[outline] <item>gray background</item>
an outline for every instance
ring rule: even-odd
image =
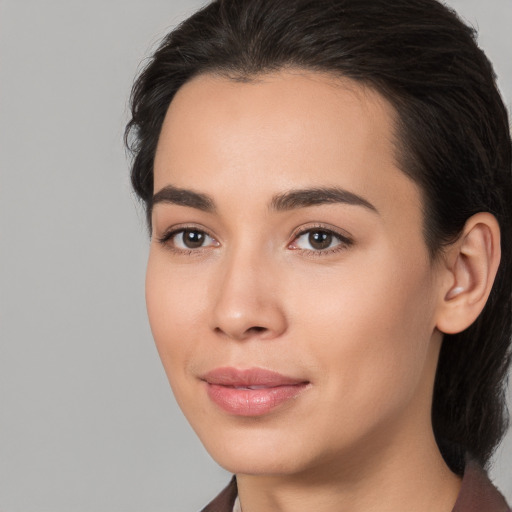
[[[228,475],[211,461],[182,417],[172,397],[151,338],[145,314],[143,287],[147,242],[143,218],[129,189],[127,160],[122,145],[123,128],[127,118],[127,97],[138,66],[168,29],[204,3],[198,0],[0,0],[0,511],[5,512],[193,511],[199,509],[228,481]],[[507,106],[512,105],[512,0],[450,0],[467,20],[480,28],[480,41],[495,64]],[[512,502],[512,438],[510,434],[496,458],[492,477]]]

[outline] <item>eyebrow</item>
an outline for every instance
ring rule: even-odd
[[[152,206],[159,203],[169,203],[198,209],[202,211],[209,212],[215,211],[215,205],[213,200],[207,195],[189,190],[175,187],[171,185],[168,185],[157,192],[152,198]]]
[[[341,203],[351,205],[361,206],[377,213],[379,212],[374,205],[359,195],[338,187],[323,187],[319,188],[314,188],[291,190],[281,194],[275,195],[270,202],[270,209],[277,211],[284,211],[325,204]],[[212,213],[216,210],[215,204],[212,198],[205,194],[186,189],[179,188],[171,185],[167,185],[155,194],[152,199],[152,206],[159,203],[169,203],[193,208]]]
[[[271,208],[277,211],[283,211],[325,204],[339,203],[364,207],[374,212],[378,213],[377,208],[364,198],[354,193],[338,187],[331,187],[325,188],[316,188],[292,190],[276,196],[271,200]]]

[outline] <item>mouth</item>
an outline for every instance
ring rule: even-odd
[[[207,393],[210,400],[226,412],[239,416],[259,416],[269,413],[277,407],[298,397],[311,383],[307,380],[290,377],[271,371],[259,368],[254,368],[242,370],[226,367],[213,370],[201,377],[207,388]]]

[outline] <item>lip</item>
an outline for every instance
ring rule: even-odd
[[[309,385],[309,381],[283,375],[276,372],[260,368],[240,369],[228,367],[214,369],[200,378],[206,383],[208,397],[219,407],[230,414],[241,416],[259,416],[269,413],[277,407],[295,398]]]

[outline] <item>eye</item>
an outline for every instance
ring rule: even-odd
[[[314,228],[303,231],[296,236],[294,240],[289,246],[290,249],[295,249],[318,252],[323,251],[329,252],[333,250],[341,249],[352,244],[352,240],[345,236],[330,230],[322,228]]]
[[[164,244],[170,244],[174,249],[187,251],[212,246],[219,246],[218,242],[208,234],[201,230],[192,228],[181,229],[173,230],[160,239],[160,242]]]

